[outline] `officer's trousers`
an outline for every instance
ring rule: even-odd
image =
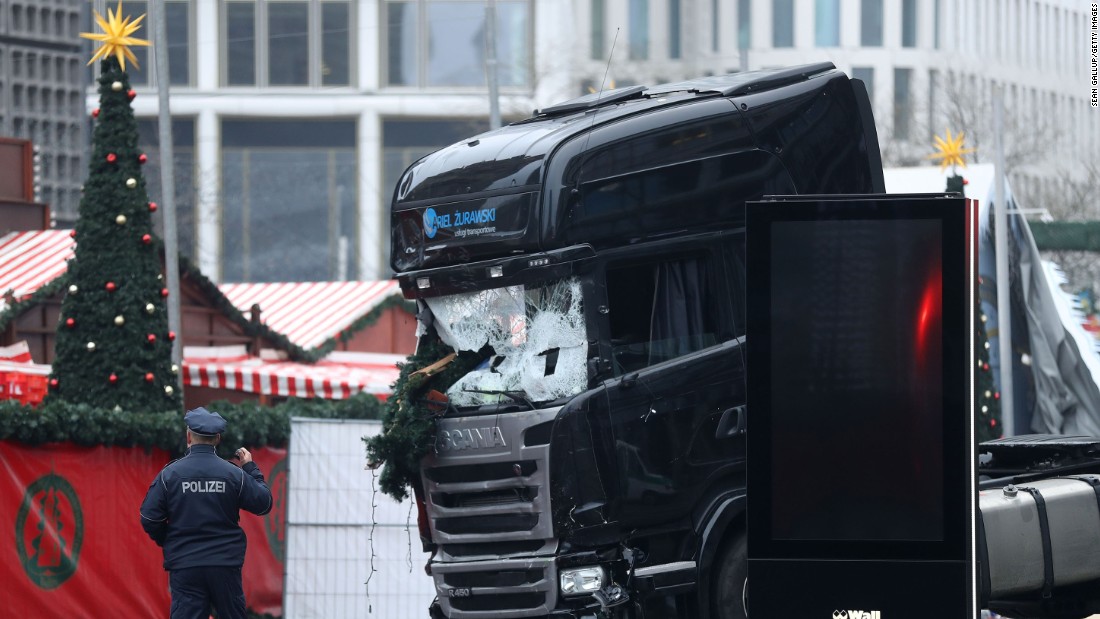
[[[169,571],[169,579],[172,601],[170,615],[171,619],[209,619],[211,608],[216,610],[218,619],[246,619],[246,605],[242,585],[241,567],[197,567]]]

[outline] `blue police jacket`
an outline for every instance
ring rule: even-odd
[[[213,445],[194,444],[187,455],[167,465],[152,482],[140,510],[142,527],[163,550],[165,570],[218,566],[239,567],[243,565],[246,547],[246,535],[239,525],[239,509],[259,515],[267,514],[272,506],[272,496],[262,474],[254,463],[250,462],[239,468],[217,456]]]

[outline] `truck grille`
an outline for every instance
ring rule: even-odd
[[[524,441],[526,431],[555,418],[557,408],[492,416],[440,420],[440,431],[456,436],[502,436],[504,444],[488,445],[474,441],[454,441],[467,448],[441,450],[424,460],[423,474],[426,505],[434,541],[439,545],[439,552],[431,564],[441,609],[450,619],[501,619],[544,616],[557,604],[557,576],[553,556],[557,546],[550,517],[548,465],[549,446],[546,441]]]

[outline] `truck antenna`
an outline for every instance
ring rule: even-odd
[[[600,88],[597,94],[596,101],[593,105],[592,112],[593,112],[589,130],[585,137],[585,142],[581,152],[583,154],[587,152],[591,135],[591,129],[595,122],[595,118],[598,111],[598,104],[605,90],[606,83],[609,70],[613,57],[621,27],[617,27],[610,51],[601,83]],[[581,169],[578,173],[576,185],[573,190],[574,194],[579,193],[579,189],[583,168],[583,164]]]

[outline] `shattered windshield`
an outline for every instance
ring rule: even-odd
[[[581,285],[577,278],[569,278],[532,286],[514,286],[426,299],[434,318],[434,325],[442,340],[457,351],[479,351],[488,346],[492,352],[478,367],[457,381],[447,392],[451,402],[459,406],[490,404],[513,400],[505,392],[532,402],[543,402],[578,394],[587,387],[587,340],[581,301]]]

